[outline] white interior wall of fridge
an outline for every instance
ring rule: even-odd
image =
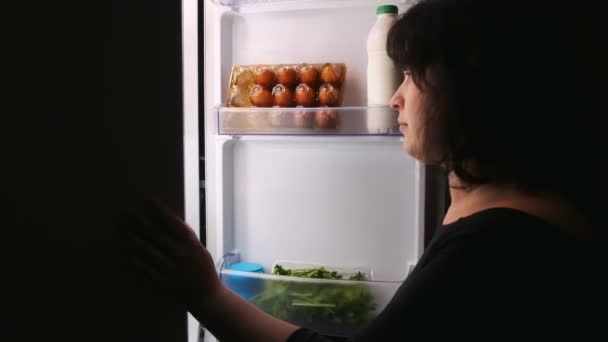
[[[417,261],[421,246],[424,194],[424,173],[421,165],[403,153],[398,139],[379,137],[309,137],[297,139],[290,137],[245,137],[237,139],[226,138],[222,144],[221,161],[218,165],[221,181],[219,210],[223,211],[223,221],[218,233],[224,253],[239,252],[242,261],[261,263],[268,272],[276,260],[287,260],[308,263],[350,267],[363,267],[371,270],[375,281],[400,281],[405,279],[409,266]]]
[[[219,0],[215,2],[242,5],[234,8],[213,5],[215,14],[212,18],[216,23],[208,28],[218,30],[216,45],[221,72],[214,80],[221,93],[218,105],[225,102],[232,65],[305,63],[328,62],[346,63],[347,68],[347,79],[343,93],[344,99],[343,106],[365,106],[367,101],[366,90],[366,67],[367,63],[366,46],[367,36],[376,19],[375,11],[377,6],[391,4],[398,6],[401,14],[414,0]]]
[[[231,12],[224,12],[221,18],[221,83],[222,99],[226,98],[232,65],[330,62],[345,63],[347,67],[347,77],[343,91],[344,99],[343,106],[363,106],[367,103],[366,90],[366,67],[367,63],[366,46],[367,35],[375,20],[375,1],[368,1],[367,7],[359,5],[348,7],[343,0],[340,7],[328,7],[336,2],[330,1],[322,7],[290,10]]]

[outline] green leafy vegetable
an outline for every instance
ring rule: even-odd
[[[357,274],[353,275],[348,279],[350,280],[354,280],[361,281],[365,280],[365,276],[360,272],[357,272]]]
[[[342,280],[342,275],[335,271],[331,271],[326,270],[323,266],[318,268],[309,268],[292,270],[283,268],[281,265],[277,264],[273,270],[273,274],[300,277],[306,278],[327,279]],[[360,272],[357,273],[360,274]]]
[[[338,284],[329,282],[325,283],[274,280],[265,282],[264,290],[250,300],[263,310],[281,319],[301,324],[308,323],[324,323],[358,325],[366,323],[369,319],[371,313],[376,307],[372,293],[366,284],[359,284],[355,282],[351,284]],[[336,271],[328,271],[324,267],[292,270],[286,269],[280,265],[276,265],[272,274],[279,275],[320,279],[340,280],[344,277]],[[359,272],[348,279],[350,280],[364,280],[365,276]]]
[[[280,265],[278,264],[274,267],[273,274],[290,276],[292,272],[291,270],[286,270]]]

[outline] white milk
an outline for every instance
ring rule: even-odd
[[[397,114],[393,115],[385,109],[375,109],[372,107],[387,106],[391,97],[399,86],[400,77],[399,72],[392,61],[387,54],[386,45],[388,32],[392,26],[397,20],[397,6],[386,5],[377,7],[377,18],[376,22],[370,30],[367,41],[367,53],[368,57],[367,72],[367,104],[371,107],[367,116],[367,126],[369,133],[382,133],[395,132],[398,130],[397,119]]]

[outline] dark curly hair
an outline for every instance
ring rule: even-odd
[[[600,10],[595,13],[588,7],[555,1],[544,7],[536,2],[517,6],[503,2],[477,0],[422,0],[411,7],[391,29],[387,42],[387,51],[397,66],[410,72],[413,81],[425,95],[427,119],[424,135],[427,145],[440,150],[439,160],[434,161],[457,175],[469,185],[506,182],[515,184],[525,191],[550,193],[566,197],[579,204],[586,201],[586,206],[598,206],[603,192],[589,198],[589,191],[603,184],[600,160],[608,153],[599,149],[602,135],[597,120],[606,111],[599,106],[602,95],[601,86],[605,81],[599,72],[606,64],[595,45],[602,40],[597,26],[603,26]]]

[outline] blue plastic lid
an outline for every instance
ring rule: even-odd
[[[232,270],[248,272],[256,272],[260,273],[263,272],[263,267],[261,264],[246,262],[241,262],[243,263],[238,263],[231,265],[230,269]]]

